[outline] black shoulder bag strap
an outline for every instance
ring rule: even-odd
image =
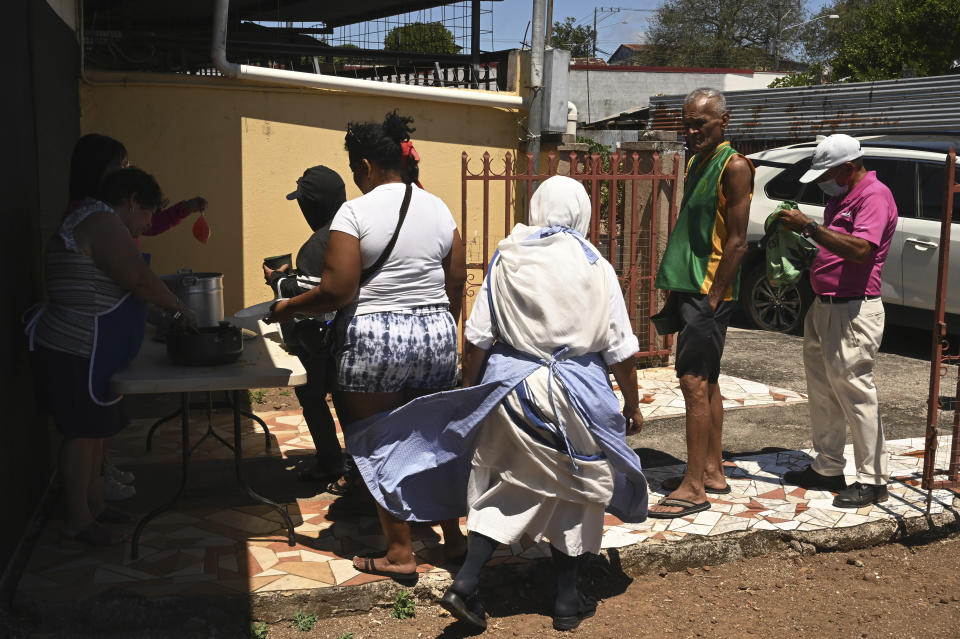
[[[390,240],[374,264],[367,268],[362,270],[358,286],[358,290],[373,277],[389,257],[393,250],[408,210],[412,194],[412,185],[407,183],[405,193],[400,210],[396,227]],[[311,348],[307,345],[306,350],[312,354],[316,354],[330,351],[332,337],[331,323],[324,326],[320,334],[319,346]],[[343,315],[338,310],[335,322]],[[328,363],[332,365],[333,359]]]
[[[362,270],[358,286],[358,289],[370,280],[383,265],[390,255],[395,246],[400,231],[406,216],[409,206],[412,194],[412,184],[407,184],[404,196],[399,213],[397,224],[392,237],[375,263],[367,268]]]

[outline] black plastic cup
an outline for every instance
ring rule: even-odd
[[[292,256],[289,252],[288,254],[274,256],[265,258],[263,262],[269,269],[275,270],[286,264],[292,266]]]

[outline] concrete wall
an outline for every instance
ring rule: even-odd
[[[5,277],[0,280],[0,378],[5,400],[0,420],[0,485],[4,485],[4,515],[0,533],[0,574],[9,562],[47,486],[57,452],[48,419],[38,413],[31,367],[20,315],[42,296],[42,243],[61,216],[67,195],[67,170],[71,150],[79,134],[77,83],[79,49],[75,32],[44,0],[30,0],[7,5],[0,31],[0,52],[8,70],[3,101],[0,99],[0,118],[5,123],[4,140],[7,151],[0,162],[0,196],[3,202],[3,244],[0,256]],[[73,15],[71,2],[57,2],[65,15]],[[0,600],[4,600],[12,593],[0,591]],[[12,579],[2,585],[13,586]]]
[[[223,272],[225,309],[227,313],[268,298],[260,267],[263,257],[296,251],[310,232],[295,202],[284,199],[305,168],[324,163],[340,173],[347,184],[348,199],[361,195],[352,182],[343,141],[347,121],[382,120],[385,113],[395,108],[415,119],[414,141],[421,158],[421,180],[426,188],[443,199],[461,224],[461,152],[478,159],[487,150],[496,158],[516,149],[518,136],[517,113],[510,110],[353,95],[317,89],[292,89],[253,85],[232,80],[161,75],[97,73],[81,88],[82,132],[101,132],[121,139],[129,150],[131,162],[154,174],[172,202],[199,194],[210,200],[207,217],[213,233],[208,244],[200,245],[190,234],[193,217],[162,236],[142,239],[142,247],[153,254],[154,270],[169,273],[180,267]],[[480,198],[471,194],[470,228],[480,227]]]
[[[639,138],[639,131],[635,130],[617,130],[584,130],[578,131],[578,137],[587,138],[607,147],[614,152],[621,144],[631,142],[637,142]]]
[[[580,122],[593,122],[633,108],[648,106],[650,96],[686,93],[696,88],[707,86],[726,91],[765,88],[783,73],[759,72],[724,69],[700,69],[692,70],[639,67],[587,67],[582,64],[570,67],[569,99],[577,105]]]

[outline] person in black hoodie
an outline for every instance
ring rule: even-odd
[[[311,468],[299,471],[298,478],[305,481],[329,482],[328,488],[347,493],[350,483],[339,478],[344,470],[344,463],[333,417],[327,402],[328,378],[332,363],[321,335],[324,326],[329,318],[316,317],[297,320],[281,325],[285,343],[299,356],[307,371],[308,380],[306,384],[296,387],[295,391],[316,449],[316,464]],[[344,182],[336,172],[324,165],[308,168],[297,182],[297,189],[286,196],[288,200],[296,200],[305,219],[313,232],[297,253],[294,271],[287,263],[274,270],[265,263],[263,268],[266,281],[279,297],[292,297],[313,288],[319,283],[323,269],[331,222],[346,198]]]

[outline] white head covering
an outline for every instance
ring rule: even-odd
[[[531,198],[530,221],[531,226],[549,227],[559,225],[574,229],[586,237],[589,231],[591,216],[591,204],[585,189],[581,183],[569,177],[557,175],[549,178],[542,183]]]
[[[517,224],[510,235],[498,244],[499,257],[492,267],[486,282],[492,293],[499,337],[519,350],[548,359],[559,347],[567,347],[570,355],[599,352],[607,345],[610,320],[609,283],[604,270],[612,267],[602,258],[592,263],[586,256],[580,240],[567,233],[556,233],[541,238],[539,232],[542,227],[567,226],[585,236],[589,230],[591,210],[590,201],[583,186],[575,180],[564,176],[554,176],[544,181],[531,199],[530,226]]]

